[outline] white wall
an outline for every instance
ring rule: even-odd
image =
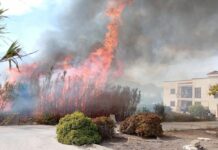
[[[209,96],[209,90],[210,86],[215,85],[213,84],[218,84],[218,76],[216,77],[211,77],[191,80],[183,81],[165,82],[163,85],[163,101],[164,105],[169,106],[172,108],[173,111],[178,111],[180,110],[179,106],[178,101],[179,100],[177,94],[179,94],[178,87],[181,84],[192,81],[193,90],[193,94],[192,103],[194,106],[195,102],[200,102],[204,107],[208,107],[212,113],[216,114],[217,118],[218,116],[218,99],[215,99],[214,96]],[[201,98],[195,98],[195,88],[201,88]],[[170,101],[175,101],[175,107],[172,107],[170,105]],[[170,94],[170,89],[175,89],[175,94]]]

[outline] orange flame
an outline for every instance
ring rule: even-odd
[[[78,67],[73,67],[69,62],[73,59],[67,56],[61,68],[66,71],[64,75],[64,80],[61,91],[61,95],[59,95],[60,103],[59,101],[59,106],[64,106],[64,102],[69,91],[71,87],[75,85],[79,78],[81,83],[80,86],[78,97],[75,101],[74,105],[83,109],[85,109],[85,104],[87,99],[88,98],[84,96],[88,89],[91,82],[94,86],[92,92],[96,92],[99,89],[104,88],[105,84],[107,81],[109,70],[110,70],[112,61],[114,57],[115,51],[118,45],[119,27],[122,13],[126,6],[132,0],[109,0],[108,6],[106,11],[106,15],[107,15],[109,19],[109,23],[107,27],[107,32],[104,39],[102,47],[99,48],[89,55],[87,59]],[[12,82],[17,81],[17,79],[28,76],[37,68],[37,64],[25,66],[20,67],[21,73],[18,73],[15,69],[11,70],[11,75],[9,81]],[[52,100],[55,96],[55,87],[58,82],[63,78],[57,77],[57,83],[53,83],[49,89],[49,93],[45,92],[43,88],[40,92],[40,102],[38,102],[43,104],[42,99]],[[79,107],[79,99],[82,101],[80,106]],[[82,100],[81,99],[82,96]]]

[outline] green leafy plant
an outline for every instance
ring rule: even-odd
[[[153,109],[154,109],[154,111],[157,115],[161,117],[162,120],[165,120],[166,114],[165,110],[165,106],[161,104],[156,104]]]
[[[191,115],[202,120],[215,120],[215,116],[211,113],[209,109],[206,108],[199,104],[196,104],[194,105],[189,108],[189,112],[190,114]]]
[[[211,95],[215,96],[218,92],[218,84],[214,85],[209,88],[209,95]]]
[[[144,106],[141,111],[141,112],[145,113],[149,113],[151,111],[145,106]]]
[[[114,132],[115,124],[113,120],[109,117],[107,117],[101,116],[103,117],[98,117],[94,119],[93,120],[93,121],[97,126],[100,134],[103,139],[108,139],[113,137],[114,136]]]
[[[171,113],[167,113],[164,121],[169,122],[188,122],[201,121],[201,119],[195,117],[189,114],[179,113],[173,112],[169,112]]]
[[[18,70],[19,72],[19,66],[17,61],[15,57],[17,57],[21,59],[21,55],[19,54],[21,50],[21,48],[17,41],[14,41],[10,46],[6,53],[1,59],[1,61],[9,61],[9,67],[11,70],[12,66],[12,61],[16,66],[16,67]]]
[[[122,133],[129,134],[137,135],[143,137],[158,137],[163,135],[163,132],[161,124],[161,120],[159,116],[153,113],[143,113],[135,115],[129,117],[122,122],[121,122],[120,126],[120,130]]]
[[[97,126],[93,123],[91,119],[85,116],[83,113],[79,112],[76,112],[70,115],[67,115],[61,119],[60,120],[58,125],[57,126],[57,131],[56,129],[57,137],[58,141],[61,143],[71,145],[71,144],[80,145],[98,143],[100,143],[101,139],[101,137],[98,131],[98,130]]]
[[[7,17],[5,16],[4,15],[4,14],[6,10],[4,9],[0,9],[0,21],[4,19],[5,18]],[[0,35],[4,34],[5,32],[4,33],[5,27],[5,26],[1,24],[0,27]]]
[[[21,55],[19,54],[21,50],[21,48],[17,41],[14,41],[9,47],[6,53],[0,60],[0,62],[8,61],[9,62],[9,66],[10,70],[12,66],[12,61],[15,64],[19,72],[19,68],[18,63],[15,57],[17,57],[21,59]],[[8,10],[0,9],[0,21],[4,19],[5,18],[7,17],[5,16],[4,15],[5,11],[6,11]],[[1,24],[0,27],[0,35],[6,34],[5,33],[5,26]]]

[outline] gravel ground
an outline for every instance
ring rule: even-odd
[[[172,150],[178,150],[182,149],[183,145],[189,144],[193,140],[199,137],[210,138],[210,141],[201,141],[201,144],[209,150],[218,150],[218,139],[216,135],[212,134],[206,133],[206,130],[193,130],[197,128],[202,129],[209,129],[218,132],[218,126],[218,122],[200,122],[196,123],[163,123],[163,128],[165,131],[165,137],[158,139],[144,139],[134,136],[125,135],[121,134],[117,134],[117,137],[110,141],[106,141],[100,145],[95,145],[84,147],[71,146],[67,145],[63,145],[57,142],[56,138],[55,127],[53,126],[43,126],[39,125],[23,126],[0,126],[0,150],[79,150],[83,149],[88,150],[107,150],[111,149],[118,150]],[[180,130],[184,130],[185,127],[186,131],[178,131]],[[211,129],[216,127],[217,129]],[[187,130],[191,128],[192,130]],[[172,129],[172,131],[168,130]]]
[[[218,137],[215,135],[213,135],[206,133],[206,130],[187,130],[185,131],[166,131],[164,137],[156,139],[144,139],[139,137],[126,135],[121,134],[117,135],[117,138],[112,140],[105,141],[102,145],[109,148],[116,150],[183,150],[183,145],[188,145],[192,142],[190,141],[196,140],[200,137],[201,138],[208,138],[211,140],[207,141],[200,141],[200,144],[208,150],[218,150]],[[216,128],[216,130],[218,134],[218,130]]]

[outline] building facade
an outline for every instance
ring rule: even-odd
[[[173,111],[178,112],[187,112],[189,107],[192,105],[196,104],[200,104],[206,108],[209,108],[210,111],[218,117],[218,94],[214,96],[210,96],[209,93],[208,95],[210,86],[217,84],[218,84],[218,71],[215,71],[208,73],[206,78],[194,78],[189,80],[171,81],[164,82],[163,89],[163,102],[165,106],[170,106]]]

